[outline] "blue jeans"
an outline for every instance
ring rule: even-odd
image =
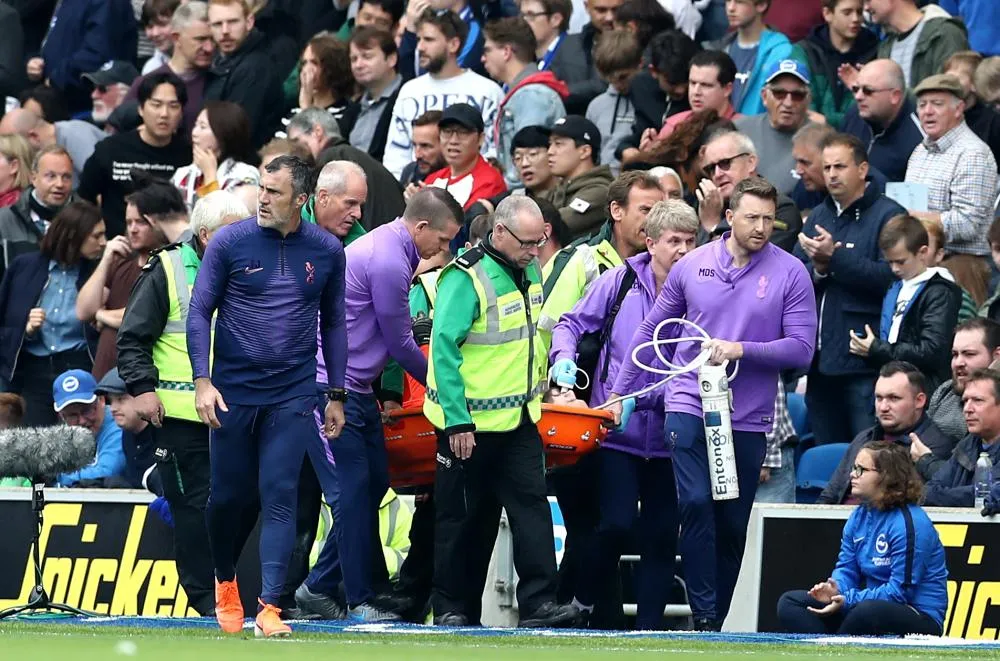
[[[734,431],[733,438],[738,475],[739,499],[715,502],[711,496],[709,467],[703,421],[698,416],[682,413],[668,413],[665,425],[668,441],[674,445],[673,464],[677,488],[681,530],[680,547],[689,600],[694,617],[722,621],[728,613],[741,563],[746,539],[747,527],[766,449],[764,433]]]
[[[242,542],[245,512],[255,506],[259,491],[261,513],[260,552],[261,570],[261,601],[276,605],[284,584],[296,534],[297,487],[305,452],[305,439],[315,435],[313,416],[315,398],[310,395],[267,406],[250,406],[230,404],[228,412],[216,411],[222,427],[211,431],[210,451],[211,483],[206,513],[211,551],[217,577],[221,582],[235,578],[235,562],[240,550],[235,547]]]
[[[349,391],[344,407],[345,426],[339,437],[330,442],[340,486],[340,512],[335,511],[334,531],[343,573],[343,580],[349,606],[354,607],[369,601],[376,595],[373,586],[373,549],[378,542],[378,508],[389,486],[388,463],[380,411],[374,394],[361,394]],[[385,575],[384,565],[378,575]],[[311,590],[314,586],[311,581],[307,583]]]
[[[768,481],[758,485],[755,500],[760,503],[795,503],[796,496],[795,489],[795,447],[786,444],[781,451],[781,468],[770,470],[770,477]]]

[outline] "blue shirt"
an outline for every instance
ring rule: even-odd
[[[746,84],[753,72],[760,44],[747,48],[739,47],[738,40],[734,40],[729,49],[729,54],[736,66],[737,71],[732,90],[731,101],[734,108],[740,108],[746,88]]]
[[[344,279],[345,259],[343,245],[336,237],[313,224],[303,223],[285,238],[276,230],[258,226],[256,216],[221,228],[207,248],[192,294],[187,325],[188,350],[194,378],[208,377],[212,314],[217,310],[214,339],[214,361],[211,371],[212,382],[227,403],[253,406],[279,403],[296,397],[315,396],[317,339],[316,322],[318,314],[329,385],[343,388],[347,356],[347,339],[344,309]]]
[[[76,317],[75,306],[78,291],[79,265],[66,269],[55,261],[50,259],[49,268],[49,275],[37,306],[45,310],[45,320],[41,328],[25,346],[25,350],[34,356],[43,357],[67,351],[85,349],[87,345],[83,325]]]
[[[105,406],[103,423],[97,434],[96,443],[96,454],[94,463],[76,472],[61,474],[56,481],[61,486],[66,487],[71,486],[82,480],[93,480],[116,476],[124,476],[126,468],[126,459],[122,442],[122,430],[115,422],[109,406]]]

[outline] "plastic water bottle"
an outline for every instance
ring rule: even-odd
[[[981,511],[984,507],[985,498],[989,495],[993,479],[993,465],[987,452],[981,452],[976,463],[974,478],[974,506],[977,511]]]

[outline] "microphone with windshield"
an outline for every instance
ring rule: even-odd
[[[13,428],[0,431],[0,477],[27,477],[33,482],[32,506],[36,527],[31,546],[35,575],[35,584],[29,594],[27,603],[0,611],[0,620],[26,612],[61,612],[93,617],[98,614],[51,601],[43,584],[43,574],[39,548],[39,541],[43,527],[43,514],[45,505],[44,492],[45,483],[53,481],[61,474],[73,472],[94,463],[96,454],[96,442],[93,433],[84,428],[61,425],[52,427],[30,428]]]

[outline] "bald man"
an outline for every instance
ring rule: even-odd
[[[916,115],[914,102],[907,97],[905,80],[902,69],[896,62],[888,59],[877,59],[867,64],[855,74],[851,87],[856,103],[845,115],[843,131],[856,136],[869,147],[869,163],[883,173],[889,182],[901,182],[905,179],[907,161],[915,148],[923,139],[923,133]]]
[[[52,145],[59,145],[69,153],[73,163],[73,189],[77,188],[79,177],[86,161],[92,154],[97,143],[108,135],[90,123],[79,120],[72,120],[50,123],[29,110],[19,108],[7,113],[0,122],[0,134],[18,134],[25,138],[35,150]]]

